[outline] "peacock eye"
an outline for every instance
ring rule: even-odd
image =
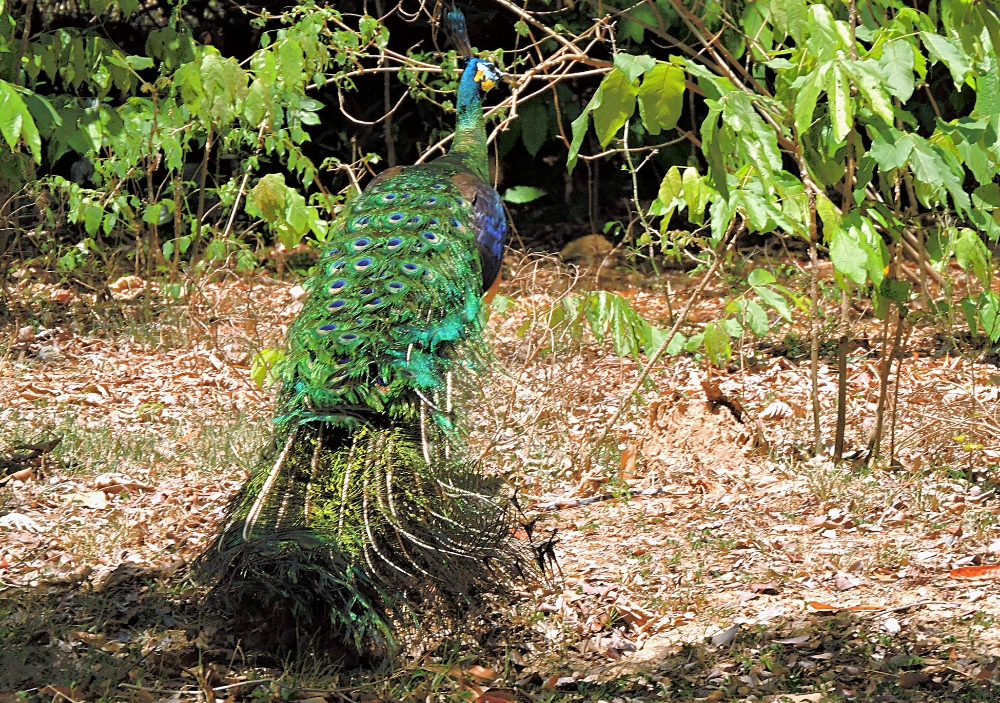
[[[387,193],[382,196],[382,200],[386,202],[390,202],[396,199],[397,198],[396,194],[392,193]]]
[[[402,245],[403,241],[400,237],[394,237],[389,239],[387,243],[387,249],[390,251],[394,250],[398,248]]]
[[[365,305],[365,309],[372,309],[382,304],[382,298],[375,298]]]
[[[347,305],[347,301],[342,299],[338,299],[331,302],[327,307],[331,310],[337,310]]]
[[[354,221],[354,225],[358,227],[365,226],[370,222],[370,218],[367,216],[361,216]]]
[[[433,196],[429,196],[424,200],[424,204],[431,205],[437,203],[437,198]]]
[[[353,242],[352,247],[355,251],[360,251],[366,248],[371,244],[371,240],[366,237],[363,237],[358,239]]]
[[[453,228],[460,228],[461,224],[459,220],[455,218],[451,218],[450,223]]]
[[[429,231],[425,231],[421,234],[426,240],[432,243],[435,243],[439,241],[438,236],[433,232]]]
[[[398,282],[391,282],[386,286],[390,289],[394,291],[399,291],[403,289],[403,284]]]
[[[374,289],[371,287],[366,287],[361,289],[360,294],[364,296],[374,293]]]
[[[432,227],[438,225],[439,221],[435,218],[431,218],[427,221],[428,226]]]
[[[403,268],[407,271],[413,272],[417,271],[418,268],[416,264],[412,263],[404,263]]]
[[[343,289],[346,285],[346,281],[343,279],[339,279],[330,284],[329,290],[330,293],[334,293]]]
[[[329,270],[331,272],[335,272],[340,270],[344,268],[346,264],[345,260],[340,260],[330,265]]]
[[[401,221],[404,217],[405,216],[401,213],[394,213],[390,215],[388,219],[392,222],[397,222]]]
[[[338,340],[345,343],[349,343],[358,340],[358,335],[352,333],[348,333],[340,336]]]
[[[333,323],[325,325],[319,327],[318,331],[321,335],[325,335],[329,332],[334,331],[338,329],[338,325]]]
[[[446,185],[439,183],[435,183],[430,186],[433,189],[437,190],[441,190],[445,189]]]
[[[369,267],[373,263],[372,259],[365,257],[355,262],[354,268],[359,271],[363,270]]]

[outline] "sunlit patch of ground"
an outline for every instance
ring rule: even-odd
[[[358,691],[384,699],[579,700],[798,700],[994,700],[1000,683],[1000,580],[954,580],[951,568],[1000,562],[1000,503],[996,491],[1000,444],[998,369],[942,352],[940,340],[918,327],[910,337],[883,454],[892,442],[897,464],[813,460],[807,330],[785,326],[760,343],[744,338],[731,366],[707,376],[703,362],[688,356],[661,361],[614,429],[600,437],[644,361],[618,358],[594,339],[550,329],[546,316],[564,293],[594,285],[590,273],[576,280],[550,262],[517,260],[502,291],[512,304],[490,316],[499,368],[472,414],[474,437],[487,465],[509,477],[539,536],[556,527],[558,571],[548,585],[527,585],[518,597],[478,616],[493,624],[476,639],[430,635],[389,675],[339,672],[318,656],[277,662],[228,639],[187,572],[268,435],[270,396],[249,380],[254,352],[280,343],[301,291],[268,280],[207,285],[194,306],[165,305],[144,321],[98,332],[67,324],[3,335],[16,341],[0,351],[0,459],[0,700],[164,700],[195,697],[363,699]],[[857,327],[850,368],[848,449],[864,448],[878,398],[880,322],[866,316]],[[667,293],[676,312],[698,280],[674,271],[654,286],[632,272],[603,271],[600,286],[614,289],[657,326],[668,327]],[[825,360],[819,374],[824,437],[832,437],[837,377]],[[695,306],[687,335],[718,314],[728,294],[719,283]],[[743,415],[707,403],[703,381],[740,403]],[[825,302],[834,321],[837,300]]]

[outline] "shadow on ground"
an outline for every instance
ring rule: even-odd
[[[171,576],[126,565],[113,572],[98,591],[85,582],[9,589],[0,592],[0,702],[125,699],[150,703],[154,700],[193,696],[214,686],[219,697],[256,700],[325,697],[314,688],[329,689],[326,699],[383,700],[510,700],[535,701],[591,700],[824,701],[996,701],[1000,695],[1000,653],[976,652],[972,613],[957,618],[950,628],[924,632],[916,619],[890,637],[882,626],[863,614],[843,613],[736,628],[714,638],[682,638],[678,632],[650,637],[640,650],[617,660],[587,652],[589,646],[548,643],[530,623],[538,620],[537,611],[525,601],[520,608],[524,619],[501,623],[477,644],[448,645],[401,666],[391,677],[343,669],[331,653],[302,648],[294,655],[277,656],[263,647],[247,647],[226,629],[227,623],[203,604],[204,591],[182,574]],[[266,683],[230,686],[251,679]]]

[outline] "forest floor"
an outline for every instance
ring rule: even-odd
[[[44,325],[6,331],[0,360],[0,703],[27,701],[335,700],[630,701],[1000,701],[1000,569],[979,569],[980,579],[955,578],[952,569],[1000,563],[1000,372],[992,356],[975,363],[948,350],[945,340],[916,325],[891,379],[883,454],[896,460],[833,464],[826,455],[814,458],[807,330],[784,324],[763,341],[740,344],[730,368],[708,373],[704,361],[685,354],[662,361],[636,398],[623,399],[641,367],[591,338],[554,334],[541,320],[564,293],[597,287],[614,290],[649,320],[666,328],[668,290],[677,311],[698,280],[678,271],[652,279],[610,267],[575,278],[549,259],[518,258],[491,318],[496,355],[508,372],[483,390],[488,400],[473,414],[498,469],[509,477],[527,514],[538,517],[536,536],[555,530],[558,571],[548,583],[529,585],[495,608],[493,630],[475,639],[437,638],[403,655],[392,674],[342,670],[315,656],[273,660],[229,639],[188,572],[267,437],[271,396],[250,381],[251,360],[258,349],[279,346],[303,291],[299,286],[263,279],[206,284],[180,304],[115,285],[118,322],[81,294],[56,286],[24,284],[21,293],[51,312]],[[878,405],[881,322],[858,309],[849,367],[848,450],[864,448]],[[833,439],[837,371],[825,345],[819,374],[823,438]],[[686,334],[718,316],[729,295],[721,280],[693,308]],[[839,308],[836,294],[824,292],[824,337],[831,338]],[[801,262],[784,262],[790,289],[805,290]],[[707,402],[706,390],[739,401],[741,413]],[[626,412],[602,444],[601,431],[624,399]]]

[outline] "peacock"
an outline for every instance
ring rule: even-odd
[[[440,612],[439,602],[459,603],[535,571],[534,558],[517,538],[519,513],[498,479],[489,477],[467,452],[461,398],[470,377],[490,370],[490,356],[483,337],[484,306],[498,286],[507,225],[500,197],[488,181],[487,142],[481,98],[503,76],[493,63],[470,55],[462,13],[452,10],[445,19],[452,40],[468,54],[457,91],[455,136],[449,153],[428,163],[386,169],[348,203],[333,227],[301,311],[288,330],[284,355],[273,370],[279,382],[272,441],[230,505],[217,538],[200,560],[203,570],[214,579],[214,593],[235,612],[265,623],[270,637],[290,618],[299,631],[331,631],[362,653],[390,647],[400,622],[418,612]]]

